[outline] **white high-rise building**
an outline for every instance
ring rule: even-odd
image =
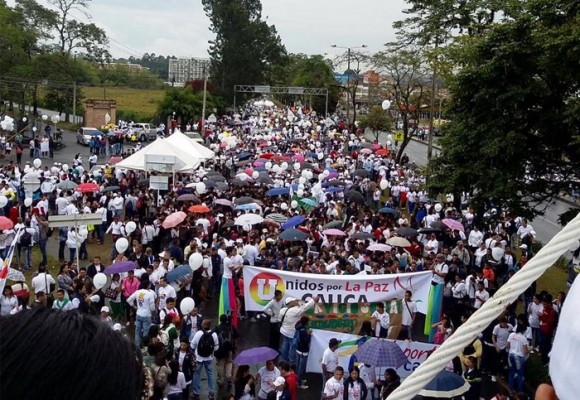
[[[191,80],[200,80],[204,79],[204,68],[208,74],[210,60],[206,58],[180,58],[178,59],[170,59],[169,62],[168,82],[172,83],[181,84]]]

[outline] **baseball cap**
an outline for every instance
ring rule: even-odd
[[[287,297],[285,300],[285,304],[287,305],[292,302],[295,301],[299,300],[293,297]]]
[[[525,244],[523,244],[518,247],[521,249],[527,250],[528,248],[529,247]]]
[[[340,344],[341,342],[341,341],[335,338],[331,338],[329,341],[329,346],[336,346]]]
[[[113,330],[117,332],[120,332],[122,329],[122,325],[119,323],[115,323],[113,326]]]
[[[110,313],[110,311],[109,307],[105,306],[104,305],[101,309],[101,313],[102,312]]]

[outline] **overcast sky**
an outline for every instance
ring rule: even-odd
[[[332,44],[343,46],[358,46],[366,44],[369,51],[374,52],[381,50],[384,43],[394,39],[393,22],[402,18],[402,10],[406,8],[404,0],[262,0],[263,8],[263,18],[268,17],[267,22],[275,25],[287,50],[292,53],[323,54],[336,55],[342,51],[331,48]],[[209,20],[204,14],[200,0],[93,0],[89,10],[93,22],[105,30],[110,39],[111,45],[110,50],[114,57],[138,57],[146,52],[165,55],[207,57],[208,40],[212,40],[214,36],[209,30]],[[77,18],[83,16],[79,11],[72,12]],[[47,0],[38,0],[41,4],[48,5]]]

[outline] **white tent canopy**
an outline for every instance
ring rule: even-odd
[[[154,141],[154,142],[125,159],[115,165],[114,167],[138,170],[146,170],[145,160],[147,154],[154,155],[161,155],[174,156],[181,160],[184,166],[177,171],[181,172],[190,171],[196,169],[203,160],[190,153],[187,149],[181,148],[167,141],[167,139],[159,138]]]
[[[192,139],[177,129],[175,132],[165,139],[165,143],[169,143],[183,150],[185,150],[191,155],[197,158],[202,161],[206,161],[214,159],[216,155],[213,151]]]

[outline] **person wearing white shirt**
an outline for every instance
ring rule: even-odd
[[[177,297],[176,292],[174,288],[168,284],[164,276],[159,278],[159,286],[157,290],[157,294],[159,301],[159,309],[162,309],[166,307],[166,299],[171,298],[175,299]]]
[[[38,202],[36,207],[37,207],[42,215],[48,215],[49,207],[48,201],[47,200],[46,195],[43,195],[40,201]]]
[[[406,332],[403,333],[405,339],[412,340],[412,330],[414,323],[417,311],[417,307],[416,303],[412,299],[412,293],[410,290],[406,290],[402,306],[402,321],[401,323],[403,328]],[[362,369],[361,372],[362,375]]]
[[[479,246],[480,246],[483,241],[483,233],[479,230],[478,226],[475,225],[471,231],[470,232],[468,238],[468,245],[470,248],[473,253]]]
[[[56,206],[58,215],[66,215],[66,208],[68,205],[68,201],[64,196],[64,191],[62,191],[59,195],[59,196],[55,201]]]
[[[274,382],[277,378],[281,376],[280,370],[275,366],[274,360],[270,360],[266,362],[266,366],[260,368],[256,376],[256,381],[260,383],[260,389],[258,393],[258,400],[266,400],[269,393],[275,390]]]
[[[95,226],[99,240],[100,244],[104,244],[105,228],[107,221],[107,211],[105,207],[101,204],[99,204],[99,206],[95,212],[95,213],[101,217],[102,224]]]
[[[376,337],[383,338],[387,338],[388,336],[390,325],[390,318],[389,314],[385,311],[385,307],[384,303],[380,302],[376,304],[376,309],[371,316],[371,319],[375,321],[375,333]]]
[[[424,247],[425,251],[425,255],[427,255],[430,253],[438,254],[439,243],[437,239],[435,234],[432,234],[427,241]]]
[[[269,343],[269,347],[273,349],[278,349],[280,342],[280,320],[281,322],[280,314],[283,304],[282,298],[283,294],[280,290],[275,290],[274,296],[270,301],[264,308],[263,312],[270,316]]]
[[[377,381],[376,376],[375,367],[362,363],[357,366],[359,366],[359,375],[365,384],[370,395],[366,398],[370,400],[375,400],[375,382]]]
[[[474,309],[478,309],[488,300],[489,300],[490,296],[486,289],[485,290],[484,283],[482,282],[478,282],[478,289],[475,294]]]
[[[46,267],[41,265],[38,269],[38,274],[33,278],[31,282],[32,288],[35,294],[41,292],[47,293],[51,293],[50,286],[52,285],[56,285],[54,278],[50,274],[46,272]]]
[[[119,217],[115,216],[113,221],[109,226],[106,231],[105,234],[111,232],[113,237],[113,240],[116,241],[122,234],[121,228],[123,227],[123,223],[119,221]]]
[[[152,313],[155,309],[155,293],[151,290],[148,289],[149,283],[145,281],[140,284],[140,288],[127,298],[127,304],[136,309],[135,336],[135,344],[139,347],[143,337],[149,334],[149,330],[152,323]]]
[[[524,324],[518,324],[515,332],[510,333],[507,342],[506,346],[508,350],[509,378],[509,385],[510,391],[514,391],[514,380],[516,372],[517,374],[517,388],[519,394],[524,390],[523,385],[525,373],[526,357],[528,356],[529,350],[528,340],[524,335],[526,328]]]
[[[210,222],[207,218],[203,217],[201,217],[196,220],[195,225],[197,226],[201,225],[205,234],[207,235],[208,234],[208,230],[210,223]]]
[[[124,205],[124,201],[123,197],[119,194],[115,193],[113,194],[113,198],[110,202],[110,205],[115,216],[119,217],[120,219]]]
[[[323,375],[323,389],[322,400],[338,400],[343,399],[344,388],[343,381],[344,369],[340,366],[336,366],[332,371],[328,371],[328,377],[325,375]],[[323,367],[324,365],[324,355],[323,357]]]
[[[281,326],[280,331],[281,335],[280,354],[283,361],[287,361],[291,364],[295,364],[296,358],[295,345],[297,344],[292,342],[295,334],[295,326],[305,312],[311,308],[313,308],[319,298],[317,296],[309,299],[306,303],[301,305],[298,299],[291,297],[286,298],[285,301],[286,307],[281,309],[279,314],[281,321]]]
[[[213,370],[213,360],[214,358],[213,353],[219,349],[219,340],[216,332],[211,330],[211,320],[202,320],[201,328],[203,328],[195,333],[191,341],[192,349],[195,353],[197,365],[196,371],[194,373],[192,381],[191,392],[194,398],[200,395],[201,372],[205,368],[207,376],[209,398],[213,398],[215,393]],[[213,339],[214,345],[213,352],[208,356],[199,355],[198,349],[202,336],[207,333],[209,333]]]
[[[65,208],[65,215],[72,215],[79,214],[79,212],[75,204],[73,203],[69,203]]]

